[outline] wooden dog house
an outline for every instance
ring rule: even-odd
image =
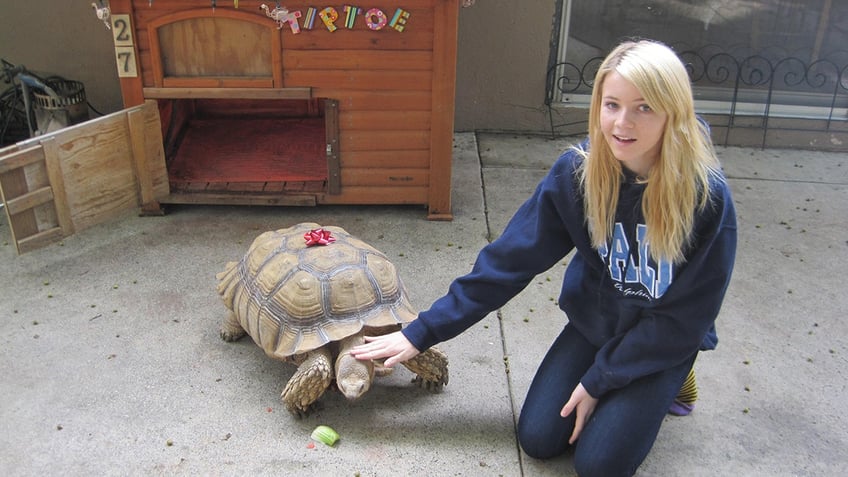
[[[295,3],[284,5],[258,1],[160,0],[110,0],[111,24],[123,101],[128,109],[0,150],[0,187],[19,250],[23,251],[65,236],[121,209],[139,205],[144,213],[161,213],[161,203],[277,205],[362,204],[421,204],[428,208],[428,219],[451,220],[450,195],[458,0],[409,0],[403,3],[373,0],[362,6]]]

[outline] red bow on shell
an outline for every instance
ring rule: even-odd
[[[327,245],[335,241],[335,237],[332,237],[331,232],[323,229],[324,228],[317,228],[309,231],[304,234],[304,238],[306,242],[307,247],[318,245]]]

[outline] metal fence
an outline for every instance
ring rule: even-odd
[[[676,49],[686,67],[693,85],[697,113],[708,116],[714,131],[714,140],[717,144],[730,145],[734,132],[745,130],[745,134],[761,147],[784,131],[820,134],[847,135],[848,128],[848,52],[833,52],[825,58],[813,59],[810,54],[782,55],[778,48],[756,54],[725,51],[712,45],[698,49]],[[603,57],[593,57],[581,65],[568,62],[557,63],[548,70],[546,103],[552,136],[556,136],[561,131],[572,134],[585,131],[586,113],[557,113],[559,123],[555,119],[555,107],[587,107],[595,76]]]

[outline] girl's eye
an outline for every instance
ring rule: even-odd
[[[613,102],[606,102],[605,104],[604,102],[604,107],[608,109],[616,109],[618,105],[617,103]]]
[[[643,112],[648,112],[652,111],[651,107],[649,105],[645,104],[641,105],[640,105],[639,109]]]

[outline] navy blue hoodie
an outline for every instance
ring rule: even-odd
[[[594,364],[580,380],[590,395],[597,398],[638,378],[679,364],[699,350],[713,349],[718,344],[714,324],[730,279],[736,251],[736,216],[729,189],[723,177],[714,177],[711,182],[711,202],[696,215],[692,245],[685,251],[685,261],[679,264],[657,263],[649,256],[641,205],[645,185],[637,182],[632,174],[626,173],[622,180],[613,236],[608,245],[600,250],[592,247],[585,218],[582,195],[575,170],[582,159],[575,151],[568,151],[560,157],[529,199],[516,212],[500,237],[481,250],[471,272],[455,280],[447,293],[404,329],[403,333],[417,349],[422,350],[456,336],[507,302],[525,288],[535,276],[547,270],[576,248],[576,252],[566,269],[558,302],[571,324],[599,349]]]

